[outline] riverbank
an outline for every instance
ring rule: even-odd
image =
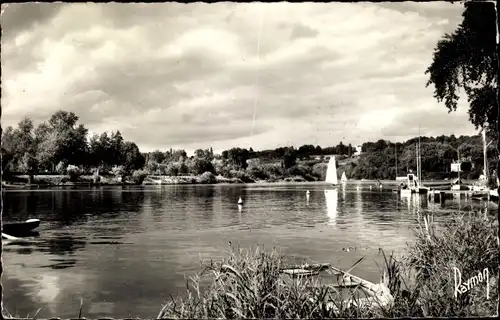
[[[274,183],[297,182],[307,182],[307,180],[300,176],[293,177],[289,177],[282,179],[247,179],[243,180],[239,178],[228,178],[218,175],[219,176],[203,174],[196,176],[148,176],[144,177],[143,181],[139,183],[131,177],[122,178],[113,176],[100,176],[97,180],[93,175],[81,176],[76,179],[71,180],[69,175],[39,175],[35,176],[32,184],[28,183],[28,176],[16,176],[9,182],[2,182],[2,188],[9,190],[24,189],[34,189],[60,187],[74,187],[105,186],[163,185],[192,184],[232,184],[255,183]]]
[[[347,304],[337,289],[328,284],[321,283],[318,277],[291,282],[280,272],[288,263],[287,258],[274,250],[252,251],[231,247],[229,258],[207,266],[203,272],[192,280],[185,296],[173,299],[164,306],[157,318],[325,318],[344,317],[348,318],[371,317],[445,317],[490,316],[495,315],[498,298],[498,219],[478,213],[463,215],[457,213],[441,226],[434,225],[431,215],[419,220],[415,232],[416,240],[409,245],[403,257],[399,259],[384,256],[385,264],[384,268],[385,280],[376,286],[389,297],[382,306],[371,296],[362,301],[354,299]],[[204,281],[211,282],[206,290],[200,290],[200,284]],[[349,288],[350,293],[359,292],[359,288]]]

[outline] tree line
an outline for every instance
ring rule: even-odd
[[[135,170],[141,169],[145,163],[145,159],[134,142],[124,140],[119,131],[108,133],[95,134],[88,139],[88,129],[82,124],[78,124],[79,117],[75,113],[60,110],[54,113],[48,121],[41,123],[35,128],[32,120],[26,117],[19,122],[16,128],[10,126],[2,131],[2,160],[3,178],[8,179],[11,173],[26,173],[32,182],[33,175],[46,172],[64,174],[73,171],[89,172],[95,169],[113,169],[125,175],[130,174]]]
[[[89,137],[87,127],[78,123],[79,117],[73,112],[56,111],[47,122],[40,123],[35,129],[32,119],[25,118],[18,123],[17,127],[8,127],[2,133],[2,164],[4,179],[8,179],[9,175],[22,173],[28,175],[31,182],[34,175],[42,173],[78,175],[87,174],[110,174],[124,176],[168,175],[174,176],[200,175],[207,173],[249,182],[261,179],[270,181],[293,177],[307,181],[323,180],[326,172],[327,155],[337,155],[340,171],[346,171],[349,178],[360,179],[393,179],[397,176],[416,171],[416,148],[419,138],[414,138],[404,142],[395,143],[381,139],[375,142],[366,142],[361,145],[362,154],[357,156],[353,145],[340,142],[335,146],[323,148],[321,146],[305,145],[296,148],[292,146],[259,151],[236,147],[215,154],[212,148],[196,150],[192,156],[188,156],[185,150],[157,150],[147,153],[142,153],[134,142],[125,140],[119,131],[96,133]],[[480,136],[443,136],[434,137],[420,137],[422,171],[424,178],[443,178],[450,175],[450,166],[460,155],[463,169],[469,178],[475,179],[481,174],[483,167],[483,144]],[[488,149],[489,168],[495,168],[498,157],[496,148],[491,144]]]

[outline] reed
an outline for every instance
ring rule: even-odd
[[[376,305],[378,301],[367,296],[360,298],[366,291],[360,286],[348,289],[349,299],[333,285],[321,284],[319,277],[288,279],[280,273],[289,259],[275,249],[263,250],[259,247],[254,251],[230,246],[228,258],[216,263],[211,261],[198,276],[190,278],[187,282],[186,294],[182,297],[173,298],[161,308],[158,318],[281,318],[424,317],[492,316],[497,313],[498,291],[498,222],[496,218],[470,214],[451,216],[447,222],[440,226],[434,223],[432,216],[422,216],[415,229],[415,241],[410,244],[402,258],[396,259],[392,253],[389,257],[381,250],[384,261],[381,272],[384,285],[392,297],[392,303],[385,305]],[[454,268],[460,269],[465,278],[488,268],[489,272],[489,299],[486,299],[486,282],[482,283],[456,298],[454,294]],[[200,290],[200,282],[208,276],[209,284],[206,290]]]

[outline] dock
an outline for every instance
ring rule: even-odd
[[[478,198],[483,199],[481,198],[488,199],[488,192],[474,192],[470,190],[459,190],[461,191],[455,190],[430,190],[428,193],[428,199],[434,202],[439,202],[443,201],[447,199],[462,198]]]

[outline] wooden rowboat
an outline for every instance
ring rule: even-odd
[[[29,219],[23,222],[13,222],[3,223],[2,228],[2,233],[4,233],[12,236],[19,235],[23,235],[27,234],[31,231],[39,227],[41,221],[38,219]]]

